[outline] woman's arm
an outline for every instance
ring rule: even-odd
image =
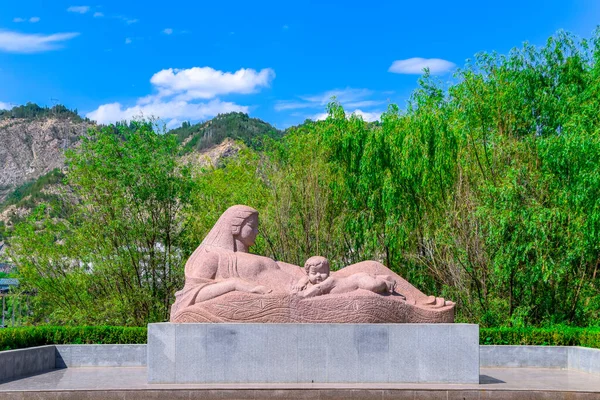
[[[255,285],[242,281],[244,280],[232,278],[227,280],[222,281],[211,284],[204,287],[199,291],[195,299],[196,303],[211,299],[233,291],[247,292],[248,293],[265,294],[271,292],[271,290],[263,286]]]
[[[219,255],[215,252],[209,251],[205,251],[205,249],[198,247],[186,262],[185,269],[185,278],[215,279],[219,265]]]

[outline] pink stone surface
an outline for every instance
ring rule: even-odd
[[[258,233],[258,212],[250,207],[238,205],[229,208],[219,219],[213,228],[188,260],[185,269],[185,287],[176,294],[176,300],[171,309],[171,322],[259,322],[282,323],[441,323],[454,322],[454,303],[422,293],[401,277],[377,261],[366,261],[351,265],[331,273],[320,285],[327,283],[329,288],[322,294],[307,298],[297,288],[297,283],[307,276],[301,267],[283,262],[276,262],[270,258],[248,253],[249,247],[253,245]],[[379,279],[393,280],[395,284],[392,294],[378,289],[376,285],[355,285],[366,275]]]

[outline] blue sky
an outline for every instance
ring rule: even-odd
[[[503,54],[527,41],[540,46],[560,28],[588,38],[600,20],[600,2],[596,0],[556,1],[431,1],[426,3],[395,1],[235,1],[211,2],[202,1],[142,2],[99,0],[95,2],[2,0],[0,27],[0,108],[30,102],[51,106],[56,101],[102,123],[140,115],[160,117],[173,128],[183,121],[206,120],[220,112],[243,111],[283,128],[321,116],[331,95],[336,95],[348,111],[355,111],[368,120],[376,119],[390,102],[404,106],[417,81],[421,68],[426,65],[444,81],[452,78],[452,70],[480,51],[497,51]]]

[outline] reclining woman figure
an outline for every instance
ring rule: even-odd
[[[302,273],[300,267],[283,262],[277,262],[271,258],[249,253],[249,248],[253,245],[258,234],[258,211],[250,207],[242,205],[236,205],[227,209],[188,260],[185,267],[185,287],[176,294],[176,300],[171,309],[171,320],[180,311],[195,304],[210,300],[233,291],[261,294],[294,294],[293,287]],[[395,283],[395,288],[406,297],[406,301],[411,304],[417,304],[445,306],[444,300],[425,295],[413,286],[380,263],[373,261],[364,261],[344,268],[334,273],[335,277],[345,277],[358,273],[365,273],[373,275],[388,275]]]

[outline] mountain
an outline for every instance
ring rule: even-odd
[[[48,107],[41,107],[34,103],[29,102],[25,105],[17,106],[9,110],[0,110],[0,119],[24,119],[31,120],[45,118],[67,119],[72,120],[75,122],[81,122],[83,121],[90,122],[87,118],[85,119],[81,118],[77,113],[77,109],[71,110],[62,105],[56,105],[50,108]]]
[[[97,127],[94,123],[77,115],[76,110],[72,111],[61,105],[50,108],[29,103],[24,106],[16,107],[11,110],[0,110],[0,192],[0,242],[6,228],[29,213],[40,201],[49,201],[59,192],[70,191],[63,183],[65,163],[64,151],[77,145],[79,141],[89,128]],[[234,140],[241,140],[250,147],[259,148],[265,136],[275,139],[282,137],[283,133],[264,121],[254,118],[242,113],[220,114],[212,120],[192,125],[186,122],[179,128],[171,130],[167,134],[176,135],[182,146],[182,161],[200,165],[209,165],[218,166],[222,159],[236,155],[241,147]]]
[[[183,146],[183,152],[188,153],[194,151],[201,151],[222,143],[225,138],[230,138],[234,140],[242,140],[248,147],[257,148],[261,147],[264,137],[268,137],[274,139],[278,139],[284,134],[271,125],[257,118],[251,118],[246,114],[238,112],[231,112],[233,113],[221,114],[210,120],[192,125],[188,122],[184,122],[181,127],[172,130],[167,133],[176,135],[179,141]]]
[[[64,165],[64,153],[65,149],[75,146],[80,139],[94,124],[84,120],[67,116],[48,115],[23,118],[4,115],[0,117],[0,179],[0,205],[16,189],[28,182],[32,182],[56,169],[62,169]]]

